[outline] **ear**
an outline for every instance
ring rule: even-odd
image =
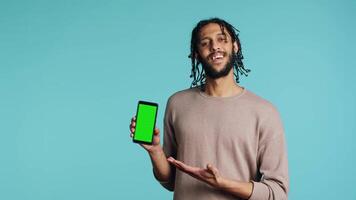
[[[236,40],[233,44],[233,50],[236,54],[239,50]]]

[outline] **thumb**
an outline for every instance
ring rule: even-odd
[[[217,168],[213,167],[210,163],[209,165],[208,163],[207,168],[213,175],[214,173],[215,178],[216,177],[218,176],[218,172]]]
[[[154,135],[159,135],[160,131],[158,128],[155,128],[154,131]]]

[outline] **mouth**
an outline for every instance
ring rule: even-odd
[[[216,52],[214,53],[209,56],[212,62],[214,63],[218,63],[222,62],[223,58],[225,57],[225,53],[221,52]]]

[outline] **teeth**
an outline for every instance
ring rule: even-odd
[[[221,58],[223,58],[223,55],[219,54],[216,54],[218,55],[214,55],[213,58],[212,56],[213,60]]]

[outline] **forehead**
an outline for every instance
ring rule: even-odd
[[[222,34],[222,30],[219,24],[215,23],[210,23],[204,26],[203,26],[199,32],[199,37],[200,39],[212,37],[217,35]],[[228,32],[227,33],[225,26],[224,28],[224,32],[228,38],[230,36]]]

